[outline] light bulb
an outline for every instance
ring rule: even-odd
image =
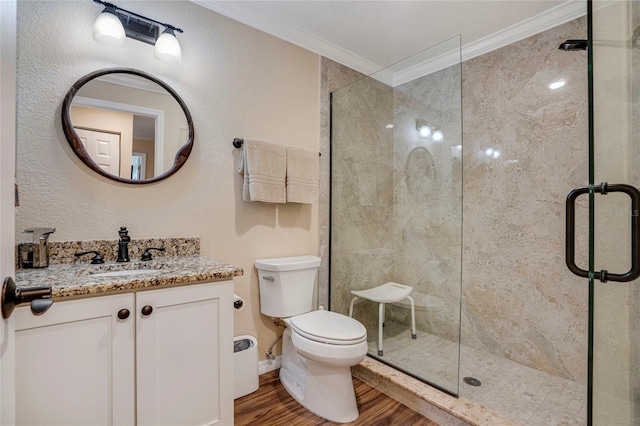
[[[500,151],[496,150],[493,153],[493,158],[496,159],[500,157],[501,153]]]
[[[117,16],[113,7],[106,7],[96,20],[93,29],[93,39],[104,44],[114,46],[124,46],[126,38],[125,30],[120,20]]]
[[[437,130],[433,132],[432,139],[435,142],[439,142],[443,141],[444,137],[443,132],[439,130]]]
[[[430,136],[432,132],[431,127],[427,125],[422,125],[419,129],[419,133],[420,137],[426,138]]]
[[[156,41],[154,53],[154,57],[162,62],[173,63],[177,63],[181,62],[181,48],[172,28],[166,28]]]
[[[485,150],[485,154],[488,156],[492,156],[494,151],[493,148],[488,148]]]

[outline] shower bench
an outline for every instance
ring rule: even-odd
[[[379,303],[378,334],[378,356],[383,356],[383,329],[385,318],[385,304],[397,302],[407,298],[410,302],[411,308],[411,327],[412,339],[416,339],[415,314],[415,306],[414,301],[410,294],[413,291],[413,287],[393,282],[388,282],[384,284],[373,288],[362,290],[352,290],[351,292],[354,296],[351,300],[349,311],[349,316],[353,318],[354,306],[358,299],[364,299]]]

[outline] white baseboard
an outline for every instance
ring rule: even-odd
[[[279,369],[281,366],[281,356],[276,356],[275,360],[265,360],[258,362],[258,371],[259,375],[261,375],[271,371]]]

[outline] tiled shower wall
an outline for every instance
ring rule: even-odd
[[[374,134],[368,127],[352,138],[351,153],[365,161],[385,162],[375,182],[384,182],[376,195],[376,221],[388,216],[393,220],[386,226],[359,234],[379,241],[348,240],[369,252],[354,253],[347,261],[332,254],[332,310],[346,312],[349,290],[383,283],[389,279],[417,282],[420,275],[426,292],[444,301],[444,307],[421,313],[425,330],[442,336],[455,335],[458,281],[460,241],[454,239],[460,223],[456,188],[463,184],[462,271],[462,343],[561,377],[584,382],[586,374],[587,287],[583,280],[571,275],[564,263],[564,200],[571,189],[587,183],[588,146],[586,68],[586,52],[562,52],[556,48],[565,39],[586,38],[586,20],[582,18],[462,63],[463,163],[449,150],[447,156],[446,169],[427,170],[408,164],[412,149],[403,145],[402,129],[416,126],[411,110],[402,108],[402,97],[410,90],[412,99],[422,89],[428,105],[429,89],[440,78],[450,82],[452,69],[441,70],[395,90],[395,111],[381,115],[394,119],[393,137],[386,136],[384,127]],[[328,92],[358,78],[342,66],[323,58],[323,111],[328,111]],[[354,188],[344,201],[352,215],[359,214],[358,206],[373,201],[366,186]],[[415,166],[428,165],[453,146],[444,144],[416,150]],[[328,207],[321,215],[321,255],[328,260]],[[379,83],[369,78],[357,84],[371,83],[384,98],[376,101],[387,112],[389,94]],[[320,275],[320,303],[327,303],[328,273],[325,268]],[[328,153],[329,120],[323,120],[322,151]],[[370,143],[372,138],[380,138],[376,151],[358,150],[358,142]],[[329,162],[324,160],[322,187],[329,189]],[[548,83],[563,78],[567,85],[555,91],[549,90]],[[487,149],[499,150],[499,158],[488,157]],[[378,157],[387,154],[394,163],[389,171],[386,160]],[[404,173],[421,172],[419,181]],[[334,164],[334,179],[340,179],[340,169]],[[404,275],[406,270],[417,271],[415,277]],[[458,181],[459,167],[463,167],[463,181]],[[413,218],[410,226],[404,226],[408,217]],[[420,262],[418,269],[406,266]],[[385,175],[394,181],[387,184]]]

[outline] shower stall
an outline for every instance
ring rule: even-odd
[[[461,38],[453,38],[374,75],[355,78],[331,92],[330,131],[329,306],[334,311],[352,315],[367,326],[370,356],[440,390],[484,406],[502,418],[528,425],[640,425],[640,290],[637,284],[640,268],[640,147],[640,2],[588,1],[588,15],[490,52],[461,61]],[[378,293],[384,284],[409,286],[412,298],[383,303],[386,295]],[[432,67],[417,73],[415,64],[426,62]],[[589,46],[567,52],[567,39],[572,46]],[[416,333],[413,337],[412,312],[415,316]]]
[[[368,328],[369,356],[452,395],[479,403],[501,417],[527,425],[640,425],[640,312],[635,273],[640,270],[640,200],[633,188],[640,185],[640,145],[636,142],[640,131],[640,7],[638,2],[589,1],[590,14],[501,48],[461,61],[461,38],[453,38],[376,74],[355,78],[331,92],[330,237],[329,309],[348,315],[354,296],[391,282],[410,287],[414,304],[416,339],[412,339],[410,299],[380,305],[380,296],[357,298],[351,314]],[[566,40],[588,39],[589,50],[567,51],[557,49]],[[427,59],[432,68],[415,75],[405,71]],[[384,323],[380,352],[379,322]]]

